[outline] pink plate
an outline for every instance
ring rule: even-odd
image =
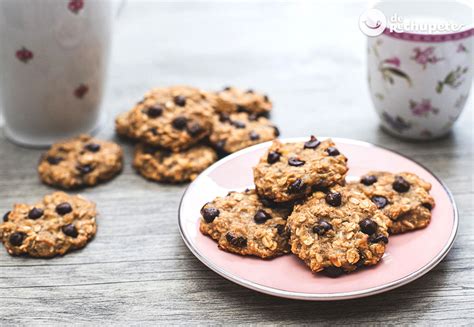
[[[435,199],[436,205],[432,212],[432,222],[426,229],[391,237],[385,254],[381,263],[371,268],[365,269],[333,279],[317,274],[313,274],[297,257],[289,255],[267,260],[236,255],[219,250],[215,242],[198,231],[200,212],[202,205],[217,196],[223,196],[232,190],[242,190],[253,185],[252,168],[271,143],[264,143],[243,150],[224,158],[207,169],[188,187],[182,199],[179,210],[179,228],[185,243],[195,256],[207,266],[222,276],[236,283],[254,290],[273,295],[288,298],[310,300],[335,300],[355,298],[381,293],[408,283],[424,275],[443,259],[452,246],[458,228],[458,214],[452,195],[443,183],[423,166],[404,156],[368,143],[346,139],[334,139],[339,150],[349,158],[349,170],[348,179],[354,179],[370,170],[382,170],[394,172],[413,172],[432,184],[431,194]],[[283,142],[305,141],[307,139],[287,139]]]

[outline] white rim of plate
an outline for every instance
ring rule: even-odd
[[[212,170],[240,155],[254,150],[258,148],[268,147],[271,141],[252,146],[231,154],[215,163],[202,172],[186,189],[180,201],[178,212],[178,225],[181,236],[187,247],[194,255],[198,259],[205,265],[212,270],[223,277],[237,284],[256,291],[270,295],[284,298],[313,301],[328,301],[352,299],[370,296],[391,290],[407,284],[423,276],[441,262],[452,247],[457,234],[459,221],[458,216],[458,209],[451,192],[443,181],[430,170],[422,164],[403,154],[388,148],[363,141],[344,138],[331,138],[336,144],[339,142],[368,147],[375,147],[392,152],[405,158],[420,166],[433,176],[441,185],[447,194],[452,205],[453,209],[454,224],[448,241],[440,252],[427,264],[416,271],[408,275],[387,284],[359,291],[332,293],[319,293],[315,294],[307,293],[286,291],[258,284],[248,280],[243,279],[215,265],[206,258],[205,254],[200,253],[193,245],[185,233],[182,225],[181,212],[182,205],[188,191],[193,184]],[[284,138],[279,140],[284,143],[306,141],[308,138]],[[317,137],[322,140],[329,138],[327,137]]]

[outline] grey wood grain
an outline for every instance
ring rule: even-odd
[[[395,290],[368,298],[339,302],[315,303],[280,299],[251,291],[227,281],[205,267],[188,250],[180,238],[177,226],[177,208],[185,186],[170,186],[148,182],[136,175],[130,167],[132,148],[130,144],[123,144],[126,155],[126,167],[119,177],[109,183],[81,192],[97,202],[100,214],[98,235],[86,248],[63,257],[46,260],[9,257],[5,251],[0,251],[0,325],[61,324],[128,325],[151,324],[375,324],[470,325],[474,320],[474,241],[472,100],[455,127],[454,133],[441,140],[423,143],[402,142],[381,132],[369,99],[365,78],[365,41],[357,27],[357,20],[365,5],[361,3],[331,4],[257,2],[226,3],[218,2],[158,2],[130,1],[118,21],[107,92],[103,107],[110,115],[98,137],[113,139],[113,117],[135,103],[148,88],[160,85],[187,84],[216,89],[228,84],[261,89],[270,94],[276,105],[272,118],[281,128],[283,137],[303,136],[311,133],[364,140],[391,148],[420,161],[445,181],[452,191],[459,207],[460,215],[459,235],[451,252],[435,269],[415,282]],[[2,138],[0,142],[0,210],[7,211],[15,201],[31,202],[53,190],[38,182],[35,169],[40,151],[17,147]]]

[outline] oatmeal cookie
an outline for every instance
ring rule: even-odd
[[[112,142],[99,140],[88,135],[81,135],[78,137],[53,144],[49,150],[41,156],[37,170],[40,178],[45,184],[68,189],[86,186],[92,186],[110,179],[122,170],[122,150],[119,145]]]
[[[169,149],[176,152],[186,149],[197,143],[211,132],[212,125],[213,107],[213,102],[204,91],[187,87],[172,87],[164,88],[154,89],[147,93],[142,101],[137,104],[131,111],[120,114],[116,119],[116,132],[120,135],[135,139],[156,146]]]
[[[84,247],[96,233],[96,211],[95,204],[78,195],[72,196],[62,192],[56,192],[46,196],[39,202],[34,205],[22,204],[15,204],[12,210],[6,213],[3,218],[3,222],[0,226],[0,237],[9,255],[19,255],[26,254],[33,257],[52,257],[56,255],[63,255],[70,251]]]
[[[245,113],[234,113],[230,115],[223,113],[214,117],[213,124],[213,130],[209,138],[211,142],[219,152],[226,153],[232,153],[244,148],[260,143],[272,140],[279,136],[279,132],[278,128],[271,124],[269,120],[263,117],[259,117]]]
[[[133,165],[138,172],[143,176],[148,179],[156,181],[177,183],[191,181],[195,179],[201,172],[217,160],[217,156],[214,150],[208,146],[198,145],[179,153],[175,153],[168,150],[159,149],[154,147],[139,143],[136,147]]]
[[[288,234],[286,230],[286,220],[290,210],[286,208],[272,208],[266,207],[260,202],[255,190],[247,190],[243,192],[231,192],[225,197],[218,197],[212,201],[204,205],[201,210],[200,231],[218,242],[218,247],[226,251],[236,253],[242,255],[251,255],[263,258],[269,258],[288,253]]]
[[[222,91],[216,92],[217,97],[216,101],[217,101],[216,111],[223,113],[246,112],[251,114],[255,114],[259,116],[268,116],[268,115],[272,108],[272,104],[267,95],[262,94],[251,89],[245,91],[234,87],[225,87]]]
[[[381,259],[385,251],[385,247],[388,242],[388,228],[391,222],[362,192],[337,185],[325,193],[320,191],[316,192],[303,204],[296,205],[288,220],[288,227],[290,231],[290,236],[291,251],[306,263],[314,273],[323,271],[331,277],[335,277],[345,272],[351,272],[360,267],[374,265]]]
[[[345,156],[339,152],[332,140],[328,139],[320,142],[312,135],[309,141],[300,143],[281,143],[276,139],[254,169],[254,180],[258,194],[262,197],[277,202],[285,202],[290,201],[304,197],[312,192],[315,188],[326,187],[336,184],[344,184],[344,177],[348,169],[346,164],[347,160]]]
[[[431,210],[435,205],[435,201],[428,193],[431,188],[431,184],[423,180],[414,174],[410,173],[402,173],[396,174],[387,172],[373,171],[361,177],[360,183],[350,183],[351,187],[358,188],[368,196],[377,206],[381,210],[393,221],[390,233],[397,234],[426,227],[430,223],[431,217]]]

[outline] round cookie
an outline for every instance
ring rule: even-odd
[[[431,217],[431,210],[435,205],[435,201],[428,193],[431,188],[431,184],[423,180],[414,174],[410,173],[403,173],[395,174],[387,172],[373,171],[361,177],[360,183],[350,183],[351,187],[355,187],[366,194],[377,206],[381,210],[393,221],[390,233],[397,234],[414,230],[426,227],[430,223]]]
[[[217,160],[217,156],[214,150],[208,146],[198,145],[182,152],[176,153],[142,144],[137,144],[133,164],[134,168],[143,176],[148,179],[156,181],[178,183],[192,181],[204,170]]]
[[[133,109],[128,112],[120,114],[116,119],[116,132],[120,135],[145,142],[151,145],[163,147],[176,152],[190,147],[211,133],[212,124],[213,104],[212,96],[198,89],[177,86],[175,87],[154,89],[146,94],[143,100],[138,103]]]
[[[316,192],[303,204],[296,205],[288,220],[288,227],[291,233],[290,241],[291,251],[306,263],[314,273],[322,271],[332,277],[336,277],[345,272],[351,272],[360,267],[374,265],[381,259],[385,251],[385,246],[388,241],[388,227],[391,221],[362,193],[339,186],[335,186],[328,193]]]
[[[217,242],[220,249],[242,255],[251,255],[263,258],[269,258],[288,253],[288,234],[286,230],[286,220],[290,210],[286,208],[272,208],[266,207],[260,202],[255,190],[247,190],[243,192],[230,192],[226,197],[218,197],[203,206],[201,212],[200,230],[203,234],[208,235]]]
[[[252,114],[267,116],[272,108],[272,104],[267,95],[262,94],[251,89],[245,90],[246,91],[233,87],[225,87],[222,91],[216,92],[217,98],[217,102],[216,111],[223,113],[246,112]]]
[[[213,118],[213,130],[210,136],[210,141],[216,148],[219,152],[226,153],[232,153],[247,147],[260,143],[272,140],[279,136],[279,130],[267,119],[263,117],[258,117],[244,113],[233,113],[231,114],[221,114]]]
[[[110,179],[122,170],[122,149],[116,143],[95,139],[88,135],[81,135],[75,138],[53,144],[49,150],[42,155],[37,169],[41,180],[46,184],[67,189],[85,186],[92,186]]]
[[[327,187],[336,184],[344,184],[344,178],[348,169],[346,164],[347,160],[345,156],[339,152],[332,141],[328,139],[321,142],[312,136],[308,142],[294,143],[281,143],[276,139],[254,169],[254,180],[258,194],[262,197],[277,202],[283,202],[292,201],[304,197],[312,192],[316,188]]]
[[[78,195],[72,196],[62,192],[56,192],[46,196],[39,202],[34,205],[22,204],[15,204],[12,211],[6,213],[0,226],[0,237],[9,255],[19,255],[26,254],[33,257],[52,257],[56,255],[63,255],[70,251],[84,247],[96,233],[96,208],[94,203]]]

